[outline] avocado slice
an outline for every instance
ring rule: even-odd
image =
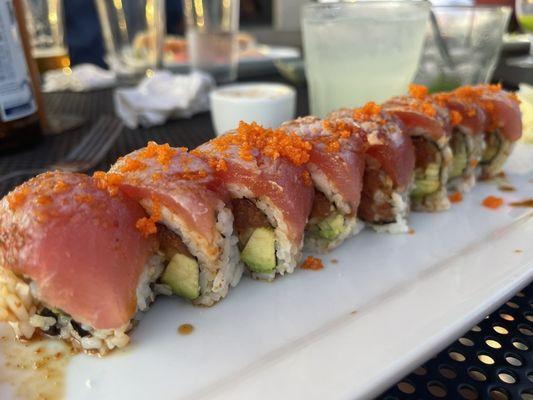
[[[495,132],[488,132],[485,136],[485,140],[486,146],[481,159],[481,163],[488,163],[495,158],[499,151],[501,145],[501,141],[499,135]]]
[[[452,149],[453,155],[452,167],[449,174],[449,179],[452,179],[461,176],[465,170],[467,166],[467,149],[465,139],[462,133],[454,133],[454,134],[450,143]]]
[[[187,256],[177,252],[172,258],[166,268],[161,278],[161,282],[169,286],[174,294],[191,300],[195,299],[200,296],[199,273],[199,269],[198,262],[193,258]]]
[[[332,240],[339,236],[344,230],[344,218],[341,214],[333,213],[319,223],[318,224],[318,228],[319,228],[317,233],[319,237],[329,240]]]
[[[440,185],[440,181],[439,177],[440,173],[440,166],[435,163],[430,163],[423,172],[419,171],[415,171],[415,177],[414,186],[411,192],[411,196],[416,198],[420,198],[427,195],[433,193],[439,189]]]
[[[241,259],[252,271],[260,273],[268,273],[273,271],[276,267],[275,244],[275,235],[272,228],[259,227],[254,230],[248,240],[246,245],[241,253]]]

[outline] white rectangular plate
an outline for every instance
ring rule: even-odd
[[[366,230],[323,258],[325,269],[316,272],[299,270],[293,275],[283,277],[270,284],[244,279],[223,302],[211,308],[196,308],[176,298],[160,298],[134,331],[131,348],[102,359],[80,355],[71,360],[67,373],[66,399],[237,399],[351,399],[376,395],[452,341],[531,280],[533,276],[533,210],[505,205],[496,210],[487,209],[480,204],[487,195],[496,195],[508,202],[533,196],[533,146],[519,145],[506,167],[509,182],[517,188],[516,192],[500,192],[494,183],[480,183],[449,211],[436,214],[413,214],[411,220],[415,234],[393,235],[379,234]],[[195,329],[191,335],[183,336],[177,333],[178,325],[191,323]],[[4,386],[0,391],[1,399],[7,398]]]

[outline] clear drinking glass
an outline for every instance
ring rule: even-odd
[[[184,10],[186,18],[187,29],[188,51],[192,68],[210,73],[219,82],[227,82],[234,81],[237,76],[238,50],[237,36],[239,25],[239,0],[184,0]]]
[[[428,29],[422,58],[415,82],[429,86],[431,92],[450,90],[462,85],[484,83],[489,83],[498,59],[502,43],[502,37],[506,30],[511,12],[510,7],[488,6],[433,6],[432,10],[438,27],[436,31],[434,26]],[[443,53],[443,45],[450,56],[448,60]],[[438,32],[440,32],[441,43],[439,48],[439,41]]]
[[[303,7],[302,24],[306,74],[309,87],[310,106],[312,114],[322,117],[332,110],[343,107],[357,107],[369,101],[381,102],[392,96],[405,93],[416,72],[422,48],[430,7],[427,1],[364,1],[352,3],[334,3],[312,4]]]
[[[165,0],[95,0],[104,38],[106,51],[105,60],[110,68],[115,72],[121,81],[135,80],[161,66],[163,41],[165,33]]]
[[[70,66],[70,60],[67,47],[64,38],[64,21],[63,0],[25,0],[26,20],[26,24],[30,37],[32,49],[32,56],[36,61],[41,74],[48,70],[66,68]]]
[[[513,59],[508,62],[511,65],[517,66],[525,68],[533,68],[533,0],[516,0],[516,8],[517,18],[520,25],[524,32],[528,34],[530,46],[529,49],[529,55],[524,57]]]

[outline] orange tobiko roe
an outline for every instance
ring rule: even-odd
[[[324,266],[321,260],[310,256],[309,255],[301,265],[300,267],[301,269],[314,270],[319,270],[324,268]]]
[[[294,133],[288,134],[278,129],[264,128],[255,122],[247,123],[240,121],[239,125],[234,134],[229,134],[218,137],[212,141],[215,149],[223,154],[231,146],[237,146],[239,150],[239,157],[246,161],[251,161],[254,157],[251,151],[256,150],[263,155],[274,159],[283,158],[296,165],[301,165],[308,162],[312,145]],[[224,169],[226,166],[222,164],[218,167]]]
[[[151,213],[151,217],[144,217],[137,220],[136,224],[136,228],[146,237],[150,236],[149,235],[157,233],[157,228],[156,223],[160,220],[161,216],[161,205],[158,199],[152,197]]]
[[[453,194],[449,195],[449,200],[453,203],[458,203],[462,201],[463,200],[463,196],[461,192],[454,192]]]
[[[503,205],[503,199],[498,197],[492,196],[488,196],[483,200],[482,205],[488,208],[493,209],[497,209]]]
[[[409,87],[409,95],[416,98],[422,99],[428,95],[429,91],[427,87],[422,85],[414,84],[410,84]]]

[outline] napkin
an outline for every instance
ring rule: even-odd
[[[80,92],[107,88],[116,85],[116,76],[114,72],[106,70],[92,64],[80,64],[70,68],[60,69],[48,71],[44,75],[44,81],[42,89],[44,92],[63,91],[68,90]]]
[[[215,81],[210,75],[200,72],[193,72],[189,74],[173,74],[167,71],[157,71],[150,77],[144,78],[135,88],[120,88],[115,91],[114,100],[116,113],[130,129],[139,126],[148,127],[163,124],[170,118],[187,118],[195,114],[209,109],[209,92],[215,85]]]

